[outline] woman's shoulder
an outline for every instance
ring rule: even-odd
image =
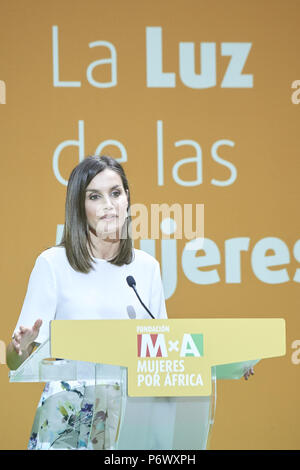
[[[43,251],[38,255],[37,260],[44,259],[50,263],[50,264],[54,264],[58,262],[65,262],[66,258],[66,256],[65,247],[61,246],[53,246],[48,248]]]
[[[136,261],[138,263],[147,264],[153,266],[155,266],[160,263],[157,261],[155,257],[144,251],[139,249],[134,248],[134,261]]]
[[[56,245],[58,246],[53,246],[46,249],[39,254],[36,261],[45,260],[54,267],[57,266],[61,267],[65,266],[69,266],[65,248],[64,246],[60,246]],[[159,263],[154,256],[140,249],[134,248],[134,256],[132,262],[140,266],[154,269]]]

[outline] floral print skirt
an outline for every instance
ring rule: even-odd
[[[47,382],[38,405],[28,446],[28,450],[91,450],[114,449],[118,438],[122,407],[122,397],[120,384],[116,383],[96,385],[94,381],[86,381]]]

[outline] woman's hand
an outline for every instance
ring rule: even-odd
[[[20,326],[19,330],[15,333],[13,337],[12,342],[14,349],[18,355],[22,355],[23,351],[27,351],[27,350],[31,343],[35,342],[34,341],[37,337],[39,333],[40,328],[42,324],[42,319],[37,319],[32,328],[28,328],[21,326]]]
[[[251,368],[247,369],[247,370],[244,375],[245,380],[249,380],[248,379],[250,375],[254,375],[254,370],[252,366]]]

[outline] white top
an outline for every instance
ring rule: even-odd
[[[155,258],[142,250],[134,249],[134,260],[128,265],[116,266],[103,259],[93,258],[96,262],[93,270],[86,274],[75,271],[69,264],[64,247],[52,247],[42,252],[37,258],[29,279],[27,291],[19,318],[14,333],[18,330],[19,326],[32,327],[35,321],[40,317],[43,321],[39,334],[35,341],[42,344],[49,336],[49,324],[50,320],[83,319],[152,319],[137,298],[133,289],[129,287],[125,278],[130,275],[134,277],[137,291],[141,299],[156,319],[162,319],[167,318],[166,308],[159,263]]]

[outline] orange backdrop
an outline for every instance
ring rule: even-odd
[[[283,357],[260,362],[250,380],[219,382],[216,415],[211,442],[211,449],[295,449],[299,447],[300,410],[298,403],[300,349],[299,288],[300,276],[299,175],[300,169],[298,127],[300,109],[296,81],[300,74],[298,43],[300,6],[298,0],[248,1],[151,0],[110,1],[56,0],[40,2],[36,0],[1,0],[0,59],[0,122],[2,229],[1,295],[0,340],[7,345],[19,315],[31,270],[39,253],[56,242],[60,227],[64,222],[65,185],[71,170],[84,156],[98,152],[109,154],[122,162],[130,182],[133,203],[205,204],[205,234],[211,251],[196,253],[203,267],[195,266],[195,259],[188,264],[182,257],[187,240],[178,240],[167,264],[159,240],[155,242],[155,255],[161,263],[169,318],[200,317],[283,317],[287,324],[287,355]],[[0,367],[1,392],[0,415],[0,449],[26,449],[34,413],[44,384],[8,384],[8,368],[3,363]]]

